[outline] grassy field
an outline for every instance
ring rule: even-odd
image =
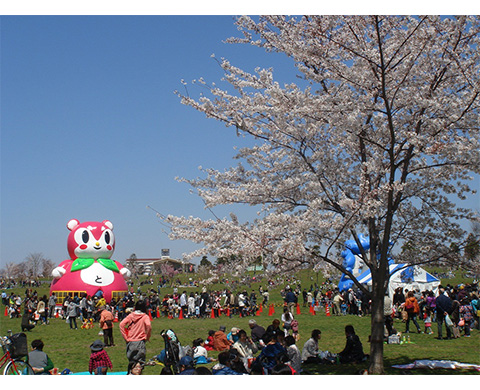
[[[410,363],[418,359],[451,360],[466,363],[480,364],[480,331],[472,330],[472,337],[449,340],[435,340],[437,325],[433,324],[434,335],[420,334],[410,334],[412,344],[394,345],[385,345],[385,366],[386,374],[401,374],[401,370],[390,367],[394,365]],[[103,339],[99,334],[98,324],[92,329],[71,330],[66,322],[60,318],[51,320],[50,325],[39,325],[27,334],[29,343],[36,338],[42,339],[45,344],[44,351],[48,353],[55,365],[60,371],[67,367],[74,372],[88,371],[88,363],[90,352],[89,346],[96,339]],[[301,315],[296,315],[299,325],[301,338],[297,344],[300,349],[309,337],[312,329],[317,328],[322,331],[322,338],[319,343],[319,349],[336,353],[342,350],[345,343],[344,326],[350,324],[354,326],[363,344],[365,353],[369,353],[368,337],[370,333],[370,317],[345,316],[329,317],[322,311],[313,316],[308,309],[300,305]],[[210,329],[216,330],[222,325],[226,326],[227,330],[234,326],[248,330],[248,320],[253,317],[242,318],[222,316],[218,318],[194,319],[154,319],[152,323],[152,338],[147,344],[147,359],[157,355],[165,346],[160,332],[165,329],[174,329],[182,345],[191,344],[196,337],[206,338]],[[125,343],[122,338],[117,323],[114,329],[115,346],[106,349],[114,365],[113,371],[126,371],[127,361],[125,354]],[[367,363],[354,365],[326,366],[306,369],[309,374],[335,374],[352,375],[367,367]],[[276,313],[272,316],[268,316],[268,308],[264,308],[263,313],[255,318],[259,324],[266,328],[275,318],[280,318],[281,312],[280,286],[271,290],[270,302],[276,304],[275,309]],[[20,319],[11,319],[4,316],[2,311],[0,319],[1,334],[5,335],[10,328],[14,333],[20,332]],[[413,374],[470,374],[474,371],[431,370],[409,370]],[[304,271],[297,275],[303,286],[307,287],[316,282],[316,274],[310,271]],[[144,375],[155,375],[160,373],[161,365],[145,367]],[[48,283],[37,289],[40,296],[48,292]],[[394,326],[400,331],[404,331],[405,325],[396,319]],[[161,295],[172,291],[170,289],[162,289]],[[23,296],[25,289],[15,289]],[[210,352],[211,357],[216,357],[219,352]],[[247,289],[257,289],[258,285],[254,284]],[[199,288],[189,288],[191,292]],[[319,284],[323,281],[320,277]]]

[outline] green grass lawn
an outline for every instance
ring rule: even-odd
[[[411,344],[395,345],[384,345],[385,367],[386,374],[401,374],[401,370],[390,367],[393,365],[406,364],[419,359],[450,360],[466,363],[480,364],[480,332],[472,329],[472,337],[449,340],[435,340],[437,325],[433,324],[434,335],[410,333]],[[80,321],[78,330],[71,330],[65,320],[53,318],[49,325],[37,325],[32,331],[27,333],[29,343],[38,337],[46,344],[44,349],[59,370],[67,368],[74,372],[88,371],[88,363],[90,352],[90,344],[96,339],[104,339],[99,334],[98,324],[92,329],[80,329]],[[301,314],[295,316],[299,322],[300,339],[297,344],[300,350],[314,328],[322,330],[322,337],[319,343],[319,349],[336,353],[341,351],[345,344],[344,327],[348,324],[353,325],[364,346],[364,352],[369,353],[370,317],[347,316],[327,317],[323,311],[314,316],[310,314],[308,309],[300,306]],[[154,319],[152,323],[152,338],[147,344],[147,360],[158,354],[165,346],[160,332],[165,329],[171,329],[175,331],[182,345],[191,344],[194,339],[199,337],[206,338],[210,329],[216,330],[222,325],[226,326],[228,331],[233,326],[246,329],[249,334],[248,321],[251,317],[239,318],[222,316],[214,319]],[[114,327],[115,347],[106,348],[114,366],[113,371],[126,371],[127,363],[124,343],[117,322]],[[356,374],[361,370],[367,368],[368,363],[353,365],[307,367],[307,372],[313,374]],[[271,302],[277,304],[274,316],[268,316],[268,308],[264,308],[263,313],[255,318],[259,324],[266,328],[275,318],[280,318],[282,310],[279,291],[273,290],[270,296]],[[0,317],[0,332],[3,337],[10,328],[14,333],[21,332],[20,319],[5,318],[3,310]],[[472,371],[444,370],[409,370],[413,374],[439,374],[476,373]],[[162,366],[146,366],[144,375],[155,375],[160,373]],[[302,286],[310,286],[311,275],[302,275]],[[48,294],[48,283],[37,289],[39,295]],[[399,320],[395,320],[394,326],[400,331],[404,331],[405,325]],[[216,357],[219,352],[210,352],[210,357]],[[16,289],[23,296],[25,290]],[[161,294],[169,292],[166,288]],[[422,329],[424,322],[419,322]],[[256,289],[257,285],[250,288]]]

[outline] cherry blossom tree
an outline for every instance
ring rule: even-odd
[[[464,199],[475,190],[471,188],[471,175],[479,173],[479,49],[480,26],[478,17],[398,16],[308,16],[300,17],[267,16],[258,18],[240,17],[235,21],[242,36],[228,39],[229,43],[245,43],[290,57],[299,77],[299,82],[282,85],[275,80],[273,69],[257,69],[251,73],[236,67],[224,58],[219,62],[225,73],[223,82],[228,84],[233,93],[202,80],[195,81],[208,91],[196,98],[179,94],[183,103],[226,125],[240,136],[253,138],[252,145],[238,150],[238,165],[224,170],[204,169],[203,178],[182,180],[193,186],[210,210],[219,205],[243,204],[261,208],[255,221],[240,222],[236,215],[208,220],[192,217],[169,216],[164,219],[171,225],[171,239],[186,239],[204,245],[191,256],[215,255],[221,258],[235,257],[234,268],[244,269],[261,256],[264,265],[281,272],[308,264],[326,264],[348,274],[372,299],[370,373],[383,373],[383,299],[389,280],[388,259],[392,244],[407,242],[416,252],[417,260],[450,258],[452,245],[464,243],[466,234],[459,221],[475,218],[473,211],[458,206],[456,199]],[[372,290],[368,291],[343,267],[340,253],[346,240],[353,237],[360,245],[359,234],[369,237],[370,248],[360,254],[372,275]]]

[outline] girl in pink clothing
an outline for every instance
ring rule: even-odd
[[[148,315],[146,313],[146,305],[145,301],[141,300],[135,303],[135,311],[130,314],[120,322],[120,330],[123,337],[127,343],[127,348],[126,353],[129,363],[138,362],[144,363],[146,358],[146,347],[145,343],[150,339],[151,333],[151,322]]]

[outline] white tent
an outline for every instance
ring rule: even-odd
[[[390,273],[390,279],[388,288],[389,296],[392,297],[396,288],[401,287],[404,289],[413,290],[418,289],[421,291],[432,290],[436,296],[441,281],[417,265],[411,266],[407,264],[391,264],[389,269]],[[366,284],[371,287],[372,281],[370,270],[367,270],[357,277],[357,280],[362,284]]]

